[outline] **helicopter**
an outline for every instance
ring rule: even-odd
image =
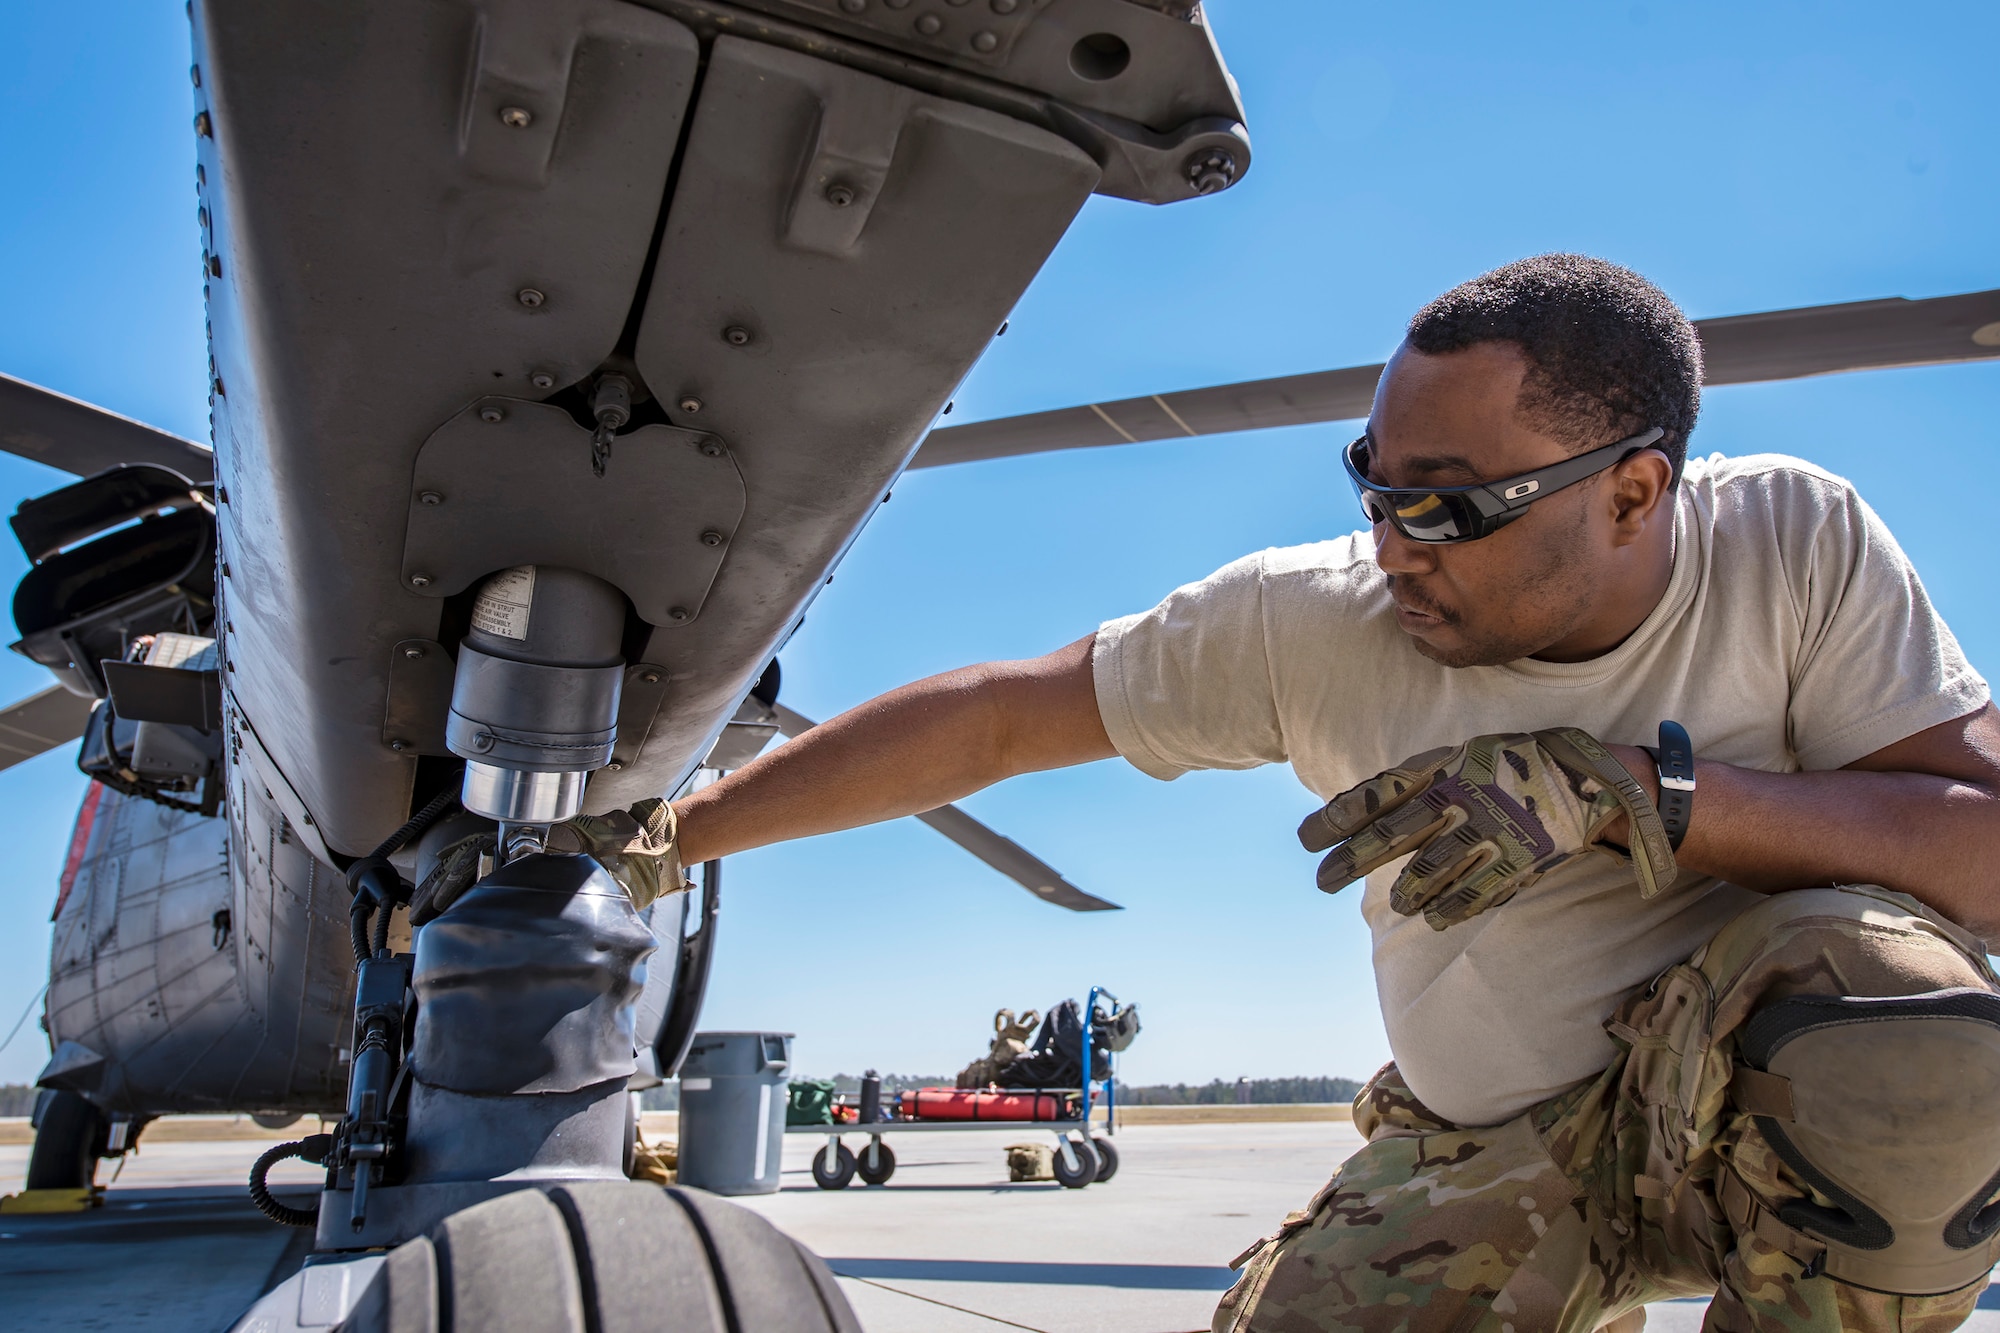
[[[216,1032],[207,1069],[182,1060],[178,1075],[223,1086],[226,1058],[266,1060],[319,1079],[312,1106],[341,1109],[357,1073],[355,975],[403,952],[407,925],[396,923],[368,959],[349,959],[351,871],[444,796],[468,812],[440,818],[383,855],[411,892],[426,880],[449,818],[492,827],[499,875],[541,856],[534,839],[567,800],[578,809],[614,808],[671,789],[718,756],[732,729],[776,728],[763,668],[873,506],[902,468],[1363,416],[1378,366],[1068,409],[933,432],[926,428],[1040,256],[981,254],[969,297],[956,265],[939,330],[840,329],[841,347],[815,345],[786,323],[792,284],[810,284],[832,249],[923,296],[945,284],[933,254],[947,225],[881,235],[874,224],[898,215],[880,207],[865,222],[847,210],[875,204],[918,207],[896,193],[902,138],[884,162],[829,110],[840,97],[817,83],[817,137],[788,195],[748,171],[746,153],[716,167],[744,198],[697,188],[706,158],[699,115],[682,135],[655,196],[743,206],[733,217],[702,218],[672,206],[620,286],[602,277],[611,257],[575,278],[537,270],[471,295],[410,256],[410,214],[465,206],[423,171],[387,171],[360,193],[391,221],[362,236],[335,236],[307,205],[381,168],[325,140],[281,63],[257,67],[245,53],[277,50],[320,80],[353,73],[424,87],[407,67],[375,70],[357,52],[394,64],[371,14],[314,52],[278,19],[230,13],[220,5],[197,14],[205,254],[210,276],[216,454],[76,413],[23,388],[0,424],[11,447],[87,476],[63,503],[28,515],[44,546],[37,568],[152,525],[216,521],[207,565],[190,536],[164,589],[186,599],[98,639],[82,614],[21,631],[54,631],[46,663],[91,696],[72,731],[74,689],[22,703],[6,725],[37,742],[79,736],[105,777],[68,869],[57,953],[104,947],[103,919],[163,924],[150,967],[110,966],[82,993],[93,1005],[147,1020],[163,979],[211,960],[199,950],[246,959],[245,971],[339,979],[322,1005],[333,1037],[315,1050],[273,1038],[282,1023]],[[729,82],[737,38],[1047,129],[1073,148],[1134,108],[1048,98],[1024,69],[1052,49],[1069,79],[1111,85],[1143,68],[1155,19],[1194,28],[1190,5],[1037,5],[1006,69],[1041,93],[1010,100],[974,78],[948,78],[966,62],[855,8],[778,4],[579,7],[579,32],[662,11],[697,34],[701,108],[726,92],[744,124],[774,111],[789,72],[754,65],[754,94]],[[1992,356],[1993,294],[1707,321],[1711,383]],[[540,126],[555,134],[531,39],[509,45],[500,8],[481,13],[461,102],[453,187],[578,194],[599,186],[553,137],[536,165],[514,151]],[[1160,75],[1164,108],[1124,119],[1147,132],[1081,149],[1100,173],[1094,188],[1165,202],[1227,188],[1249,164],[1234,103],[1220,96],[1202,106],[1182,68]],[[580,729],[542,749],[606,750],[596,768],[508,766],[480,750],[478,724],[454,746],[457,719],[484,725],[488,746],[557,731],[468,713],[456,706],[468,659],[578,672],[620,672],[614,739]],[[504,631],[544,615],[534,593],[562,581],[516,571],[612,570],[626,601],[615,653],[569,654],[554,664],[505,657]],[[576,316],[562,306],[615,290],[621,320],[604,354],[560,362],[505,322]],[[100,1110],[150,1047],[59,1046],[43,1082]],[[413,349],[378,347],[364,359],[394,373],[335,372],[309,353],[342,321],[415,311]],[[696,280],[783,219],[773,267],[816,255],[812,263],[747,279],[733,306]],[[682,585],[654,586],[629,553],[592,546],[594,536],[663,529],[683,535],[656,559],[693,575]],[[452,218],[449,240],[506,253],[510,240],[561,249],[519,208],[489,230]],[[349,1162],[321,1215],[345,1220],[373,1181],[378,1200],[412,1187]],[[343,131],[364,141],[420,119],[405,96],[364,101]],[[450,338],[499,346],[450,346],[457,397],[426,388],[421,370]],[[229,920],[199,910],[213,901],[219,845],[231,895]],[[870,352],[893,369],[893,396],[850,358]],[[397,439],[394,465],[378,465],[354,441]],[[1168,147],[1171,118],[1222,109]],[[1009,244],[1053,243],[1053,225],[1024,238],[1010,215]],[[593,59],[589,41],[569,48],[572,81]],[[812,419],[819,438],[799,444],[786,419]],[[999,185],[980,176],[972,195],[989,208]],[[273,960],[306,955],[324,966],[306,973]],[[267,884],[256,914],[238,883]],[[86,534],[77,512],[117,516]],[[393,887],[383,920],[409,915]],[[322,434],[346,452],[313,456]],[[51,993],[52,1036],[67,1030]],[[950,237],[972,250],[989,232]],[[600,189],[610,214],[627,196]]]
[[[28,1190],[86,1195],[97,1157],[126,1150],[151,1116],[201,1108],[338,1117],[252,1171],[251,1197],[275,1221],[303,1227],[391,1325],[414,1299],[437,1328],[572,1289],[603,1324],[626,1295],[711,1314],[717,1327],[848,1328],[853,1318],[823,1265],[772,1228],[716,1199],[627,1181],[633,1087],[671,1072],[693,1030],[714,933],[720,866],[705,866],[667,947],[598,857],[550,846],[553,830],[697,783],[809,723],[777,703],[776,654],[1078,211],[1094,193],[1165,205],[1230,189],[1252,162],[1240,98],[1197,6],[1184,0],[748,0],[455,0],[334,6],[192,3],[195,174],[210,355],[208,447],[12,380],[0,386],[0,445],[80,477],[11,516],[32,566],[15,593],[17,648],[58,682],[0,719],[16,754],[74,743],[91,783],[59,886],[45,1023],[51,1042]],[[959,811],[924,818],[1060,907],[1111,909]],[[308,1209],[278,1199],[262,1174],[285,1154],[326,1166],[327,1186]],[[508,1241],[546,1230],[546,1274],[503,1260]],[[447,903],[433,891],[446,867],[473,881]]]

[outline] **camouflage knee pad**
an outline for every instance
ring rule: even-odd
[[[2000,1101],[2000,996],[1985,988],[1958,987],[1924,994],[1881,998],[1797,994],[1755,1012],[1738,1035],[1738,1072],[1731,1091],[1780,1160],[1812,1194],[1770,1206],[1758,1204],[1730,1171],[1722,1174],[1720,1197],[1733,1221],[1799,1260],[1808,1270],[1872,1291],[1909,1296],[1942,1294],[1982,1281],[2000,1258]]]

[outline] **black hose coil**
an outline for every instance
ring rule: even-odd
[[[267,1186],[268,1171],[278,1163],[294,1157],[316,1164],[323,1164],[333,1148],[333,1135],[321,1133],[296,1141],[276,1145],[258,1157],[249,1174],[249,1191],[252,1203],[268,1218],[282,1225],[301,1227],[316,1227],[318,1219],[318,1202],[310,1209],[294,1208],[279,1201]]]

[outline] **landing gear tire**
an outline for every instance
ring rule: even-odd
[[[857,1171],[857,1161],[853,1153],[843,1144],[836,1146],[831,1144],[819,1150],[812,1162],[812,1175],[815,1183],[820,1189],[831,1190],[844,1189],[850,1184]]]
[[[98,1158],[108,1145],[109,1118],[83,1095],[70,1091],[55,1091],[43,1107],[30,1158],[26,1182],[26,1189],[84,1189],[93,1183]]]
[[[888,1144],[872,1140],[857,1156],[857,1174],[866,1185],[877,1186],[886,1184],[896,1170],[896,1158]]]
[[[1107,1138],[1100,1136],[1093,1138],[1092,1144],[1099,1161],[1099,1166],[1094,1183],[1105,1183],[1112,1179],[1117,1172],[1120,1162],[1117,1147]]]
[[[700,1192],[607,1181],[515,1192],[454,1214],[423,1236],[393,1250],[342,1326],[359,1333],[632,1333],[656,1328],[667,1310],[678,1333],[724,1333],[737,1329],[769,1333],[860,1333],[860,1326],[824,1263],[754,1213]]]
[[[1097,1179],[1100,1165],[1096,1152],[1087,1141],[1066,1140],[1067,1154],[1060,1146],[1052,1155],[1052,1171],[1057,1182],[1067,1189],[1081,1189]],[[1071,1154],[1076,1161],[1073,1166],[1065,1159]]]

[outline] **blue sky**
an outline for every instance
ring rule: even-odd
[[[1360,6],[1321,0],[1209,0],[1210,17],[1245,93],[1257,159],[1246,181],[1221,197],[1164,209],[1093,200],[958,397],[953,421],[1381,359],[1422,301],[1483,269],[1538,250],[1584,249],[1647,272],[1697,317],[1892,295],[1920,297],[2000,286],[2000,106],[1991,93],[2000,8],[1978,4],[1596,4]],[[981,1052],[992,1008],[1042,1006],[1098,982],[1141,1004],[1147,1025],[1122,1070],[1137,1081],[1370,1071],[1387,1055],[1354,894],[1321,896],[1291,831],[1314,802],[1284,769],[1156,782],[1114,762],[1014,781],[965,805],[1127,912],[1077,916],[1043,906],[912,821],[751,853],[730,862],[722,941],[706,1026],[795,1030],[801,1069],[949,1071]],[[1045,652],[1249,550],[1331,536],[1354,525],[1335,451],[1339,426],[974,465],[904,479],[784,654],[787,702],[821,718],[912,677],[976,660]],[[186,29],[180,3],[6,3],[0,229],[0,369],[201,439],[206,431]],[[1792,452],[1849,475],[1892,525],[1980,670],[2000,670],[1987,500],[2000,486],[2000,365],[1885,372],[1711,392],[1694,443],[1704,453]],[[0,866],[0,1036],[43,982],[55,880],[83,783],[65,750],[0,774],[11,854]],[[64,480],[36,465],[0,456],[0,500],[7,508]],[[0,1056],[0,1081],[31,1078],[44,1054],[32,1026]],[[47,676],[5,654],[0,698],[40,689]],[[0,584],[23,565],[0,550]]]

